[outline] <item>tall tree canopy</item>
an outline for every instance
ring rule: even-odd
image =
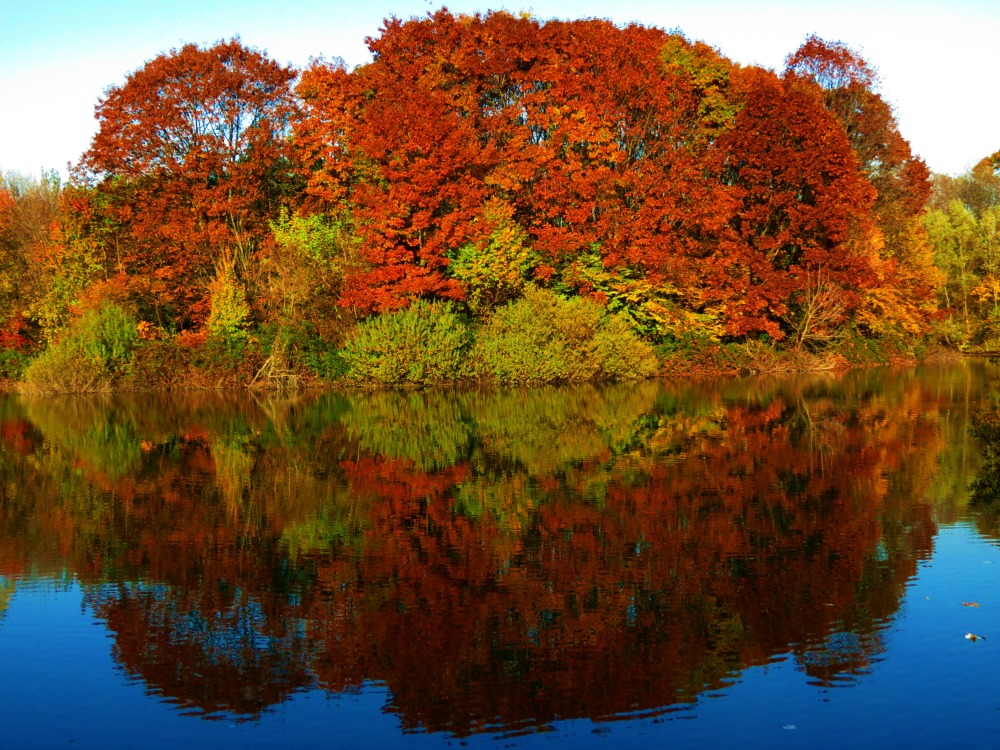
[[[579,255],[596,250],[604,264],[659,276],[691,252],[693,236],[720,223],[707,207],[725,201],[720,186],[701,180],[698,157],[708,140],[699,112],[699,86],[713,86],[710,75],[695,76],[710,65],[723,82],[730,64],[703,45],[695,47],[660,30],[635,26],[619,29],[604,21],[547,22],[500,13],[458,18],[444,11],[422,20],[389,21],[379,38],[369,40],[375,61],[352,72],[319,63],[305,72],[299,91],[307,107],[296,140],[322,168],[310,175],[310,193],[328,203],[349,200],[365,239],[369,272],[357,276],[345,299],[367,309],[393,308],[420,293],[462,297],[465,290],[448,274],[449,261],[459,247],[471,245],[483,251],[498,224],[485,213],[510,217],[523,229],[538,256],[533,271],[537,278],[550,278]],[[669,42],[688,65],[666,64],[662,55]],[[677,226],[691,224],[690,232],[678,232]]]
[[[930,194],[929,172],[924,162],[912,153],[909,144],[901,135],[891,108],[875,90],[879,83],[878,74],[864,59],[840,42],[829,42],[811,35],[798,50],[787,58],[785,76],[811,80],[822,89],[825,105],[841,125],[859,162],[861,171],[876,192],[872,213],[877,233],[874,239],[879,251],[874,263],[879,281],[866,295],[862,320],[877,330],[898,327],[910,333],[925,333],[935,310],[935,291],[941,279],[933,263],[933,255],[920,218]]]
[[[380,36],[368,40],[375,61],[352,71],[320,62],[305,72],[298,90],[305,104],[295,137],[310,166],[308,193],[325,206],[348,201],[364,239],[365,269],[349,278],[344,303],[375,311],[395,308],[420,295],[462,298],[471,291],[461,271],[471,252],[483,268],[497,251],[498,230],[531,247],[530,259],[519,253],[519,268],[541,283],[629,300],[661,320],[671,306],[716,321],[720,330],[737,337],[764,331],[779,338],[800,329],[801,308],[820,291],[829,291],[844,315],[859,304],[861,291],[877,286],[878,268],[873,212],[891,180],[923,182],[907,151],[889,165],[892,177],[876,180],[875,165],[889,158],[873,146],[864,153],[828,98],[824,86],[870,86],[872,77],[862,60],[799,56],[784,81],[769,71],[739,68],[710,48],[661,30],[634,25],[620,28],[603,21],[546,22],[502,13],[457,17],[444,10],[422,19],[388,21]]]
[[[202,320],[207,312],[206,286],[217,264],[240,268],[268,230],[268,221],[276,216],[280,198],[294,183],[291,151],[286,137],[296,106],[291,87],[297,73],[233,39],[204,49],[192,44],[156,57],[126,79],[124,85],[111,87],[95,109],[100,128],[80,165],[79,174],[97,188],[94,208],[124,251],[117,257],[118,269],[143,278],[172,311],[178,324]]]

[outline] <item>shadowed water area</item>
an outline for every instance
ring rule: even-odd
[[[974,426],[995,413],[1000,370],[987,362],[915,369],[872,370],[792,378],[493,391],[274,395],[198,393],[61,398],[4,397],[0,404],[0,701],[5,708],[4,747],[105,747],[201,745],[249,747],[280,743],[378,746],[483,744],[518,745],[825,747],[886,745],[915,732],[910,747],[940,747],[962,739],[989,744],[1000,727],[1000,700],[994,690],[1000,633],[1000,462]]]

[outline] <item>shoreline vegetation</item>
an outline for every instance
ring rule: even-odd
[[[107,90],[96,107],[99,130],[65,185],[52,173],[36,179],[5,172],[0,183],[0,378],[4,387],[37,393],[189,388],[412,387],[460,383],[510,385],[839,369],[1000,350],[1000,151],[959,177],[932,175],[900,134],[873,67],[845,45],[809,36],[780,71],[737,65],[711,46],[656,28],[594,20],[542,21],[527,14],[454,15],[442,9],[419,19],[388,19],[378,36],[367,40],[374,61],[349,71],[339,60],[315,60],[304,71],[282,66],[236,39],[163,52]]]

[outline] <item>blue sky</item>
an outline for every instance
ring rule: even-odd
[[[0,0],[0,170],[36,174],[43,168],[65,170],[67,162],[77,162],[97,128],[92,111],[103,91],[160,53],[188,42],[207,44],[239,35],[245,44],[262,49],[279,62],[305,66],[311,57],[341,57],[351,66],[369,61],[364,37],[377,34],[384,18],[423,15],[441,6],[424,0],[369,1],[274,0]],[[703,40],[737,62],[781,69],[784,58],[811,33],[842,41],[863,54],[882,76],[881,94],[895,107],[902,133],[934,171],[957,174],[1000,147],[1000,100],[996,83],[1000,57],[1000,3],[995,0],[828,0],[822,3],[805,0],[655,0],[613,3],[606,0],[454,1],[446,4],[455,13],[497,9],[526,10],[543,19],[595,17],[681,30],[690,38]]]

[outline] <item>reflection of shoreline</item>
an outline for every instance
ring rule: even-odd
[[[503,723],[529,726],[571,716],[601,716],[657,710],[722,686],[732,674],[791,650],[810,677],[826,684],[867,667],[881,649],[877,632],[893,615],[918,559],[928,554],[934,526],[929,506],[921,504],[945,445],[941,415],[950,407],[936,386],[902,374],[881,382],[870,373],[771,383],[760,393],[752,381],[731,381],[725,391],[668,384],[505,393],[309,396],[290,403],[246,399],[239,408],[206,399],[186,413],[179,398],[164,413],[135,406],[79,407],[61,421],[57,410],[30,404],[15,416],[29,423],[26,452],[5,450],[3,470],[30,479],[39,496],[5,499],[0,535],[14,557],[59,556],[88,588],[88,603],[115,634],[117,659],[156,692],[204,712],[251,716],[315,681],[336,693],[375,679],[388,685],[403,726],[466,733]]]

